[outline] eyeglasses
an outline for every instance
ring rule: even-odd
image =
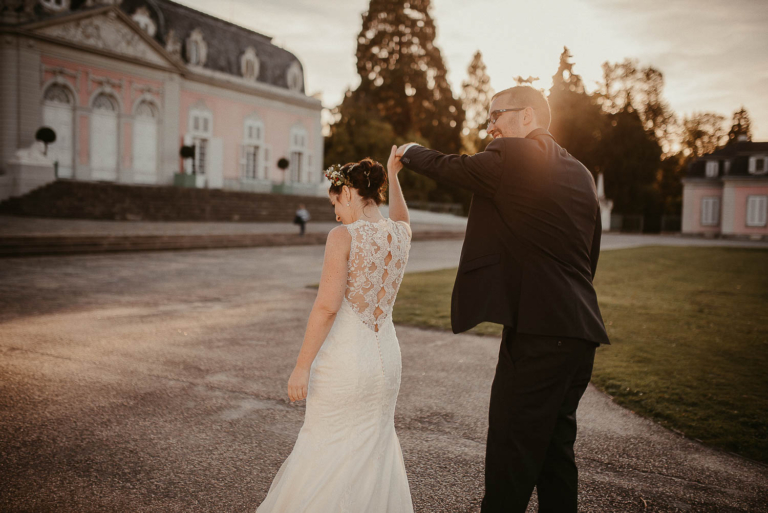
[[[512,111],[519,111],[523,110],[528,107],[523,107],[519,108],[514,108],[495,110],[491,112],[489,118],[487,119],[486,128],[491,124],[495,124],[497,120],[501,113]]]

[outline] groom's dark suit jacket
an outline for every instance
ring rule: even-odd
[[[600,212],[594,179],[587,169],[556,142],[547,130],[537,129],[524,138],[498,138],[489,143],[484,151],[474,155],[448,155],[416,145],[408,148],[401,159],[408,168],[439,182],[450,183],[473,192],[458,272],[452,293],[451,314],[452,332],[461,333],[484,321],[512,326],[520,333],[579,338],[603,344],[609,343],[592,282],[598,261],[602,228]]]

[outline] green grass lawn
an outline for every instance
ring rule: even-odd
[[[620,404],[695,439],[768,463],[768,249],[644,247],[632,249],[605,251],[600,258],[595,284],[611,344],[597,350],[592,382]],[[405,275],[392,316],[396,323],[450,330],[450,300],[456,269]],[[484,322],[469,332],[500,337],[502,327]]]

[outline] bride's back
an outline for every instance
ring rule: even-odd
[[[346,225],[352,238],[348,266],[348,277],[345,298],[356,312],[360,318],[371,330],[378,332],[383,323],[391,318],[391,313],[402,279],[408,259],[411,237],[407,226],[402,222],[396,222],[387,218],[374,223],[361,219]]]

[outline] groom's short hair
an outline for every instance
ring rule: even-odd
[[[551,121],[551,113],[548,101],[543,92],[531,86],[524,85],[522,86],[515,86],[501,91],[495,94],[491,100],[503,95],[514,107],[532,107],[542,128],[548,129]]]

